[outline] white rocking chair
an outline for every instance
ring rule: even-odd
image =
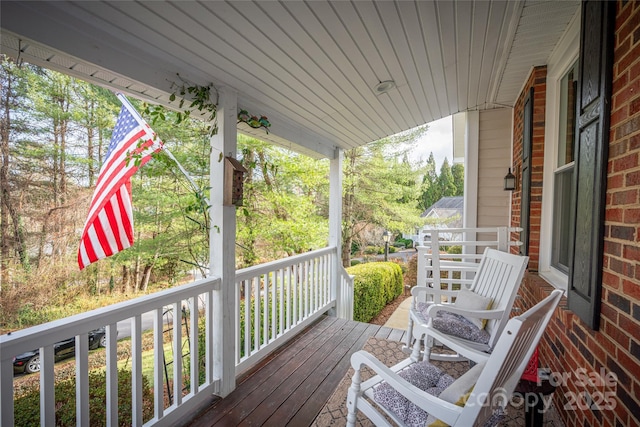
[[[469,426],[495,422],[508,403],[516,386],[528,363],[562,295],[562,290],[554,290],[548,297],[523,314],[509,320],[492,353],[488,355],[466,346],[460,346],[460,351],[463,356],[478,363],[466,373],[452,383],[437,396],[426,391],[424,378],[415,379],[422,372],[430,372],[433,377],[433,366],[426,362],[416,362],[410,358],[390,368],[387,367],[368,352],[360,351],[352,355],[351,362],[355,371],[346,401],[348,410],[347,426],[354,427],[356,420],[357,411],[361,411],[377,426],[391,426],[388,417],[401,426],[411,424],[428,425],[439,420],[451,426]],[[366,365],[378,375],[362,383],[360,371]],[[376,392],[388,394],[389,390],[382,389],[390,389],[395,396],[378,399],[381,403],[375,401]],[[466,403],[455,396],[466,393]],[[424,419],[415,418],[418,411]],[[389,408],[402,409],[394,411]],[[413,414],[414,418],[406,416]]]
[[[424,360],[460,360],[460,356],[453,354],[431,353],[434,340],[457,352],[457,343],[485,352],[491,351],[508,320],[528,262],[528,257],[511,254],[488,248],[484,253],[469,289],[449,290],[424,286],[417,286],[412,289],[413,299],[409,314],[409,321],[407,333],[407,347],[412,346],[411,339],[414,339],[412,356],[415,360],[419,359],[421,342],[424,338]]]

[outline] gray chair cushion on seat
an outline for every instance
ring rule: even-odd
[[[388,383],[384,382],[374,389],[374,400],[388,410],[392,412],[408,426],[424,426],[428,416],[428,414],[414,404],[393,388]],[[455,380],[452,377],[426,361],[418,362],[399,372],[398,375],[416,387],[432,395],[437,396]]]
[[[433,327],[443,333],[461,338],[481,344],[486,344],[489,342],[490,336],[486,330],[480,328],[463,316],[458,314],[441,311],[439,311],[433,321]],[[423,317],[427,319],[426,311],[430,305],[426,305],[420,312]]]

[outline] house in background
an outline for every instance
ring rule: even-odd
[[[234,153],[237,130],[314,156],[331,158],[331,195],[330,232],[326,253],[339,260],[342,151],[447,115],[463,112],[465,175],[464,227],[520,226],[521,252],[530,256],[529,271],[521,290],[521,308],[529,307],[556,287],[566,290],[565,302],[556,312],[540,347],[540,361],[560,376],[553,398],[567,426],[640,424],[640,99],[640,2],[634,1],[524,1],[468,2],[214,2],[2,2],[2,52],[168,106],[177,75],[200,84],[213,83],[218,89],[220,135],[212,140],[212,189],[219,189],[222,174],[215,161],[217,152]],[[221,225],[219,234],[212,236],[212,274],[221,281],[212,292],[216,355],[213,375],[221,380],[214,392],[224,397],[234,389],[236,376],[234,294],[240,285],[233,267],[234,211],[212,199],[212,219]],[[236,111],[240,108],[268,116],[272,124],[269,135],[236,125]],[[0,373],[3,409],[10,390],[4,353]],[[503,191],[501,179],[510,167],[518,179],[515,191]],[[334,294],[321,310],[339,308],[341,299]],[[334,285],[342,280],[337,266],[328,275]],[[86,319],[86,331],[96,326]],[[12,419],[3,412],[0,422]]]
[[[464,198],[461,196],[451,196],[442,198],[428,208],[421,214],[421,218],[428,219],[428,225],[418,230],[418,236],[413,236],[417,244],[424,244],[432,236],[424,229],[435,228],[441,229],[454,228],[463,228],[464,202]],[[448,235],[445,231],[441,235],[445,240],[458,239],[462,237],[460,234]]]

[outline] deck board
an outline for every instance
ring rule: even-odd
[[[213,401],[210,407],[201,412],[189,425],[193,427],[278,425],[305,426],[311,424],[348,370],[351,354],[361,349],[369,337],[387,338],[391,336],[402,337],[404,331],[324,316],[273,354],[270,358],[251,370],[239,380],[236,389],[227,397]]]

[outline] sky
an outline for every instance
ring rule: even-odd
[[[452,125],[452,115],[429,123],[429,128],[425,136],[420,139],[417,144],[415,149],[409,155],[410,159],[416,161],[422,160],[426,163],[429,157],[430,152],[433,152],[437,167],[438,173],[446,156],[450,165],[452,164],[453,154]]]

